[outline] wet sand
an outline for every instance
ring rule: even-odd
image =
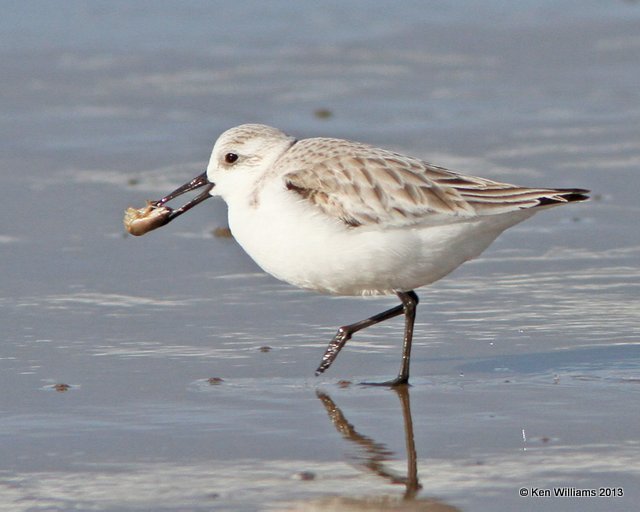
[[[517,6],[492,0],[479,13],[466,2],[457,7],[410,1],[393,11],[361,2],[328,4],[323,8],[303,4],[243,2],[214,11],[208,3],[168,4],[19,4],[0,19],[3,72],[0,167],[2,286],[0,290],[0,510],[247,510],[581,510],[630,510],[640,494],[640,231],[637,195],[640,182],[639,4],[621,1],[572,3],[539,1]],[[361,381],[393,378],[399,366],[402,320],[390,321],[355,335],[325,376],[312,376],[336,328],[396,304],[394,298],[333,298],[296,290],[262,273],[225,232],[225,205],[212,199],[166,227],[139,239],[125,234],[121,220],[124,209],[161,196],[204,170],[215,137],[227,128],[248,121],[272,124],[300,137],[330,135],[369,142],[474,174],[530,186],[583,187],[593,190],[593,201],[545,212],[503,234],[486,253],[420,293],[410,388],[406,394],[358,385]],[[575,496],[578,489],[610,496]]]

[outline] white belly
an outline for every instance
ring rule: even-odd
[[[389,294],[395,291],[408,291],[431,283],[445,276],[464,262],[479,255],[503,230],[525,219],[535,213],[529,210],[501,215],[478,217],[449,224],[384,229],[381,225],[350,227],[339,220],[330,218],[289,191],[274,189],[261,195],[258,205],[229,204],[229,224],[235,238],[260,267],[277,278],[299,287],[340,295]]]

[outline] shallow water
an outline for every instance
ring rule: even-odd
[[[640,156],[640,4],[622,1],[509,3],[495,0],[478,7],[472,3],[404,2],[391,12],[382,4],[355,1],[308,4],[244,2],[214,6],[207,2],[65,3],[29,2],[6,7],[0,20],[1,105],[0,172],[2,275],[0,294],[0,510],[595,510],[629,510],[640,494],[640,227],[637,221]],[[409,395],[356,383],[393,377],[399,364],[402,321],[391,321],[356,335],[325,376],[312,376],[336,327],[395,305],[393,298],[334,298],[298,291],[263,274],[231,239],[213,236],[212,230],[226,224],[224,204],[211,200],[165,228],[139,239],[123,234],[122,210],[165,193],[203,171],[214,139],[225,128],[248,121],[270,123],[298,136],[332,135],[377,144],[471,173],[517,183],[593,189],[592,202],[548,211],[504,233],[482,257],[420,293]],[[624,489],[618,497],[520,497],[521,487],[530,494],[553,488]]]

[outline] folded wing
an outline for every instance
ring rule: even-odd
[[[315,138],[298,141],[276,164],[281,169],[293,169],[283,175],[286,187],[331,217],[337,218],[352,227],[381,224],[393,227],[434,222],[451,221],[452,217],[467,218],[505,213],[521,209],[552,205],[587,199],[588,191],[580,189],[557,189],[527,188],[462,174],[415,159],[371,146],[344,140]]]

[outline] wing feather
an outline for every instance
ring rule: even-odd
[[[311,203],[325,214],[338,219],[353,227],[375,224],[402,226],[442,220],[442,216],[463,218],[504,213],[521,209],[587,199],[587,191],[579,189],[559,189],[527,188],[462,174],[393,152],[346,140],[315,138],[298,141],[275,164],[282,174],[286,187]]]

